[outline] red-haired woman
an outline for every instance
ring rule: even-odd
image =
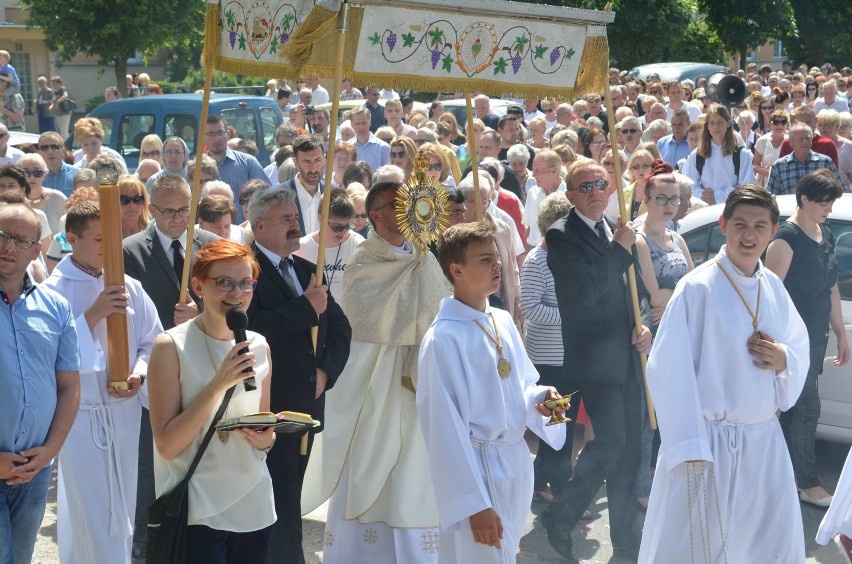
[[[192,272],[192,288],[204,303],[204,311],[197,317],[163,333],[156,340],[148,365],[151,423],[156,447],[154,452],[156,492],[160,496],[172,490],[184,477],[212,420],[230,387],[234,389],[223,418],[230,418],[270,409],[270,353],[265,339],[259,334],[247,332],[249,352],[240,354],[246,343],[236,344],[224,316],[233,307],[249,308],[259,269],[250,248],[228,240],[217,240],[204,246],[196,256]],[[267,453],[275,442],[272,428],[260,432],[242,430],[232,433],[227,443],[213,437],[189,483],[187,563],[228,562],[265,562],[275,519],[272,484],[265,461]],[[247,392],[241,381],[253,375],[258,388]]]

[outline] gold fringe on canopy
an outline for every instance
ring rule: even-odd
[[[296,77],[304,73],[304,68],[310,59],[313,52],[314,45],[324,38],[334,29],[337,22],[338,13],[319,6],[314,6],[306,18],[295,30],[279,53],[284,63],[294,72]],[[333,41],[329,41],[329,48],[332,48]]]

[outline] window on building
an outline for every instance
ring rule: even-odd
[[[785,54],[782,42],[781,40],[777,40],[774,42],[773,55],[773,59],[786,59]]]

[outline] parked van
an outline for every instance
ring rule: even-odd
[[[124,157],[129,170],[135,170],[139,160],[141,140],[148,134],[155,133],[162,139],[172,136],[178,136],[185,140],[194,157],[203,96],[199,94],[169,94],[138,97],[107,102],[97,107],[87,115],[100,119],[105,129],[104,144],[117,151]],[[223,114],[228,125],[235,128],[238,137],[255,141],[259,151],[257,158],[263,166],[267,166],[276,147],[275,132],[284,119],[274,99],[261,96],[214,94],[210,97],[209,114]]]

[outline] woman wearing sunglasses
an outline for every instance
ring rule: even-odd
[[[404,173],[404,178],[407,182],[413,171],[414,160],[417,153],[417,147],[414,141],[407,137],[403,136],[396,136],[390,143],[390,163],[402,169]]]
[[[121,219],[122,237],[127,237],[145,229],[152,219],[148,207],[149,201],[147,193],[141,181],[131,175],[124,175],[119,178],[118,183],[120,194]]]
[[[787,130],[789,122],[789,115],[783,110],[779,109],[773,111],[770,115],[768,122],[770,131],[755,141],[753,170],[755,174],[755,183],[762,187],[766,186],[772,164],[779,158],[781,146],[787,136]]]
[[[674,219],[681,202],[680,189],[671,166],[663,161],[655,160],[652,169],[645,179],[645,205],[647,212],[645,220],[637,229],[636,250],[641,270],[641,277],[650,295],[653,315],[652,333],[656,333],[657,327],[678,281],[693,269],[688,247],[680,235],[668,228],[669,223]],[[641,461],[637,482],[637,495],[639,503],[646,507],[650,495],[652,479],[651,472],[652,448],[654,432],[648,425],[648,418],[643,412],[641,442]]]
[[[805,99],[805,103],[812,106],[816,103],[816,101],[819,97],[819,85],[815,82],[811,82],[806,84],[805,91],[806,94]]]
[[[30,191],[27,195],[31,207],[43,211],[47,217],[52,234],[64,231],[61,219],[66,210],[66,196],[57,190],[43,187],[43,182],[48,172],[47,166],[42,156],[37,153],[30,153],[20,158],[17,165],[24,173],[30,186]]]

